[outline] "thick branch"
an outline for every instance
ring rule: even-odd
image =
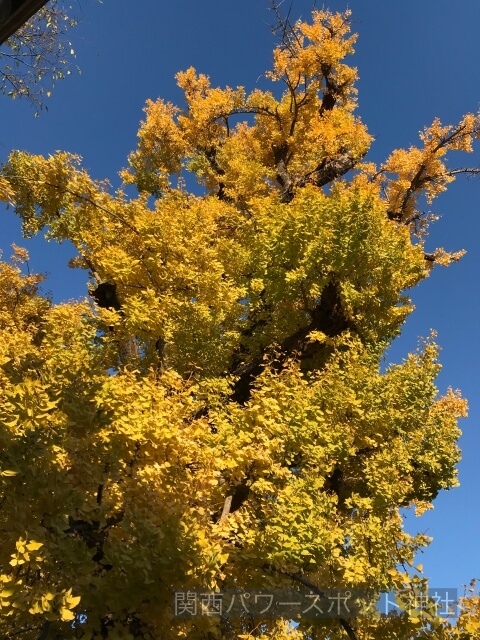
[[[250,487],[247,485],[248,477],[236,484],[232,492],[225,500],[223,509],[218,521],[221,525],[225,521],[230,513],[233,513],[239,509],[249,497],[250,493]],[[214,520],[218,519],[218,513]]]
[[[341,155],[333,158],[326,158],[317,166],[315,170],[306,175],[298,185],[303,187],[306,182],[310,182],[318,187],[322,187],[345,175],[349,171],[353,169],[362,158],[357,158],[351,155],[348,151],[344,151]]]
[[[320,116],[323,116],[326,111],[331,111],[334,107],[340,94],[340,88],[334,81],[332,73],[332,66],[327,64],[322,64],[321,69],[325,82],[325,90],[324,88],[322,103],[319,110]]]
[[[229,495],[225,500],[224,506],[219,520],[219,524],[223,524],[223,523],[227,518],[231,510],[231,505],[233,496]]]
[[[288,358],[295,355],[301,360],[313,358],[325,349],[325,344],[317,341],[311,341],[307,338],[312,331],[321,331],[331,338],[339,335],[348,328],[354,329],[353,323],[346,317],[342,308],[339,285],[333,277],[330,282],[324,287],[318,304],[311,313],[312,319],[308,325],[300,328],[281,342],[278,349],[279,353],[275,362],[276,368],[281,369]],[[244,363],[231,373],[238,376],[231,396],[232,400],[244,405],[249,399],[253,384],[266,366],[263,358],[259,357],[250,362]]]
[[[123,318],[124,314],[121,303],[117,294],[117,288],[115,284],[107,282],[101,282],[90,295],[94,298],[100,308],[112,309],[118,312]],[[134,335],[130,335],[125,338],[119,340],[119,354],[121,363],[125,364],[134,359],[138,358],[140,354],[138,345]]]
[[[412,179],[408,188],[405,193],[401,203],[400,208],[399,214],[401,219],[408,207],[410,201],[414,194],[425,186],[426,183],[432,181],[433,177],[426,175],[422,175],[427,167],[426,163],[422,163],[418,169],[415,175]]]
[[[208,149],[204,149],[204,154],[208,161],[211,168],[214,172],[219,178],[217,196],[220,200],[224,200],[229,201],[230,199],[225,192],[225,186],[224,182],[220,178],[220,177],[224,175],[225,171],[220,165],[217,158],[217,148],[213,146]]]
[[[122,306],[118,298],[116,285],[108,282],[103,282],[97,286],[97,288],[89,294],[93,297],[100,308],[111,309],[120,312],[122,308]]]
[[[104,556],[103,545],[107,535],[107,529],[120,523],[124,516],[124,511],[122,510],[107,518],[106,524],[100,529],[100,521],[94,521],[90,522],[80,519],[76,520],[70,516],[69,519],[69,528],[65,530],[65,534],[71,534],[78,535],[86,544],[88,548],[95,548],[96,550],[93,560],[100,563]],[[105,565],[106,567],[110,567],[110,565]]]
[[[281,201],[288,204],[293,198],[293,181],[287,169],[289,157],[288,158],[289,147],[287,142],[283,142],[280,146],[274,146],[273,149],[274,160],[277,173],[276,178],[282,190],[281,193]]]
[[[244,342],[251,338],[267,325],[273,310],[273,305],[270,303],[265,303],[265,295],[266,291],[264,288],[258,296],[261,304],[250,313],[247,326],[243,329],[240,335],[239,347],[234,352],[230,369],[230,373],[234,373],[237,369],[241,367],[244,360],[248,353],[248,347]]]

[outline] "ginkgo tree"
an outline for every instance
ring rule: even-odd
[[[283,22],[269,75],[271,90],[214,87],[191,67],[176,77],[186,99],[181,109],[161,100],[147,102],[137,145],[121,175],[125,186],[116,191],[89,176],[76,155],[60,152],[47,158],[14,151],[0,171],[0,198],[16,209],[26,238],[45,230],[49,240],[73,242],[79,253],[70,266],[85,269],[90,293],[84,300],[54,305],[41,291],[41,277],[25,270],[27,251],[15,246],[13,259],[0,265],[0,477],[1,481],[0,626],[2,638],[161,639],[262,638],[320,640],[400,638],[463,639],[480,637],[479,598],[466,598],[456,623],[436,614],[430,603],[425,610],[386,615],[371,609],[362,615],[329,619],[254,618],[205,615],[186,619],[175,616],[173,592],[301,588],[316,594],[341,587],[371,594],[421,592],[428,585],[413,557],[431,541],[424,534],[410,535],[403,529],[402,508],[411,507],[421,516],[441,490],[457,486],[458,419],[466,415],[466,401],[454,390],[439,398],[434,382],[440,367],[433,334],[401,363],[382,371],[381,358],[413,309],[407,293],[434,269],[462,256],[426,246],[429,216],[421,212],[459,173],[445,163],[451,151],[469,152],[480,133],[480,117],[469,113],[456,125],[433,124],[424,130],[418,147],[394,151],[380,167],[364,160],[373,139],[356,113],[356,69],[344,62],[355,46],[348,14],[314,11],[310,22]],[[192,193],[185,189],[185,172],[199,183]]]

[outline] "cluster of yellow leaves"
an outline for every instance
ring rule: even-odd
[[[274,69],[266,76],[273,80],[282,80],[288,89],[278,101],[271,92],[257,89],[247,96],[243,87],[222,89],[212,88],[208,77],[191,68],[177,75],[178,84],[185,94],[186,108],[183,112],[169,103],[148,101],[145,110],[147,118],[140,129],[138,149],[129,156],[131,168],[121,173],[125,182],[135,182],[140,190],[158,195],[169,187],[169,176],[180,172],[184,165],[212,192],[219,189],[229,198],[247,203],[254,195],[265,196],[278,179],[278,155],[283,152],[292,182],[299,185],[312,180],[323,163],[341,157],[347,151],[357,161],[367,152],[371,139],[361,121],[353,116],[356,70],[343,63],[344,57],[352,52],[356,36],[347,37],[349,32],[348,12],[344,15],[315,10],[312,25],[301,21],[295,25],[289,43],[278,46],[274,51]],[[244,114],[253,114],[253,124],[237,119]]]
[[[27,613],[33,616],[41,616],[41,620],[49,622],[56,621],[72,621],[75,617],[72,611],[79,604],[81,597],[72,595],[72,589],[63,589],[57,592],[42,592],[39,582],[31,580],[31,572],[42,572],[42,563],[46,560],[41,550],[43,543],[20,537],[15,544],[16,551],[12,554],[9,564],[12,568],[11,573],[0,575],[0,613],[7,623],[12,625],[19,613]]]
[[[383,375],[377,372],[376,358],[354,340],[338,342],[336,356],[313,378],[303,375],[294,361],[279,375],[267,368],[246,408],[227,401],[228,387],[210,379],[186,380],[172,370],[142,374],[128,368],[111,377],[106,373],[108,357],[95,342],[95,319],[86,305],[68,304],[44,311],[44,337],[37,347],[28,336],[32,364],[24,362],[20,371],[7,360],[2,370],[2,425],[10,423],[12,412],[23,417],[3,432],[4,463],[14,474],[3,478],[5,495],[2,513],[14,540],[36,523],[35,540],[41,539],[48,567],[37,569],[35,597],[26,609],[15,609],[15,616],[47,614],[68,621],[67,604],[52,604],[48,594],[63,593],[70,581],[82,598],[82,611],[86,611],[85,633],[93,633],[105,608],[118,619],[128,619],[133,593],[144,622],[166,637],[177,627],[171,619],[171,588],[223,588],[247,581],[250,587],[289,584],[285,572],[304,571],[318,584],[365,586],[378,590],[392,587],[388,571],[398,562],[412,560],[414,551],[428,542],[424,537],[405,535],[397,508],[414,500],[430,500],[439,489],[455,485],[453,465],[457,458],[455,417],[464,411],[464,403],[453,394],[435,402],[432,378],[437,371],[434,345]],[[221,522],[217,519],[232,488],[247,476],[251,494],[244,506]],[[338,494],[324,490],[337,464],[342,467],[346,484]],[[194,416],[207,400],[211,409],[208,419]],[[12,341],[5,335],[2,356],[10,359]],[[21,401],[32,408],[30,418],[17,403]],[[362,464],[357,453],[370,449]],[[28,450],[21,445],[23,437],[30,439]],[[51,402],[40,407],[44,394]]]
[[[13,194],[13,193],[10,188],[9,182],[3,176],[1,177],[0,178],[0,200],[2,201],[6,201],[10,200],[10,199]]]
[[[443,126],[438,118],[419,135],[424,148],[412,147],[408,150],[401,149],[393,152],[384,165],[377,177],[385,189],[391,215],[407,223],[418,223],[418,198],[423,197],[428,205],[440,194],[446,190],[448,184],[454,180],[454,173],[449,171],[444,160],[446,155],[450,150],[472,152],[472,142],[480,137],[480,115],[467,114],[456,126]],[[394,178],[384,179],[384,174],[395,174]],[[420,232],[423,226],[417,224]],[[452,259],[457,259],[453,254]]]
[[[305,187],[290,205],[267,198],[256,198],[245,212],[212,196],[196,198],[175,190],[157,201],[153,210],[146,206],[145,197],[128,201],[121,192],[112,196],[75,167],[76,160],[63,155],[44,160],[17,153],[12,156],[6,171],[16,189],[19,211],[28,232],[48,224],[50,237],[72,240],[81,254],[80,265],[94,269],[103,281],[114,281],[123,304],[123,330],[138,337],[150,363],[155,356],[154,342],[160,337],[168,343],[167,360],[177,371],[186,372],[193,364],[206,373],[218,374],[225,369],[241,337],[246,311],[271,306],[269,334],[252,336],[254,344],[246,346],[259,350],[266,338],[270,343],[287,337],[316,304],[332,273],[340,280],[345,313],[356,324],[358,333],[373,343],[394,337],[411,308],[404,292],[427,275],[421,246],[412,244],[407,228],[398,228],[385,217],[385,206],[374,187],[361,176],[348,185],[340,185],[327,196],[314,187]],[[110,312],[103,317],[110,326],[118,323]],[[45,198],[51,198],[55,205],[42,206]],[[58,178],[53,174],[61,164]]]

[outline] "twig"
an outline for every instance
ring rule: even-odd
[[[307,578],[299,573],[290,572],[277,569],[271,565],[266,565],[265,568],[287,576],[306,587],[321,598],[327,598],[326,594]],[[359,640],[353,628],[345,618],[339,618],[339,623],[345,631],[350,639],[351,640]]]

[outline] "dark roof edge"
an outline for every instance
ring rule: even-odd
[[[4,24],[0,25],[0,45],[2,44],[38,11],[46,4],[48,0],[26,0],[6,21]]]

